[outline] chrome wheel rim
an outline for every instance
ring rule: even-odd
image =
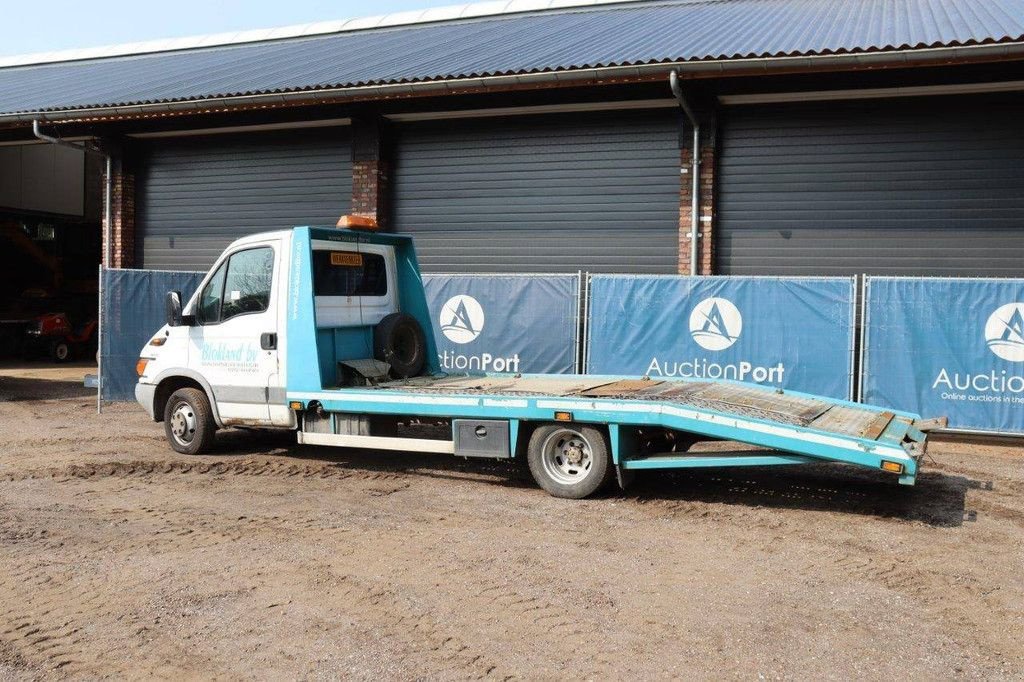
[[[586,438],[578,431],[568,428],[562,428],[549,435],[544,442],[542,450],[542,462],[545,474],[557,483],[565,485],[575,485],[586,479],[592,471],[594,460],[592,448]]]
[[[197,422],[194,411],[191,405],[184,401],[179,401],[173,408],[170,420],[170,425],[171,433],[177,443],[187,446],[192,442],[195,436]]]

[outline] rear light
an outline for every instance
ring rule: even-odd
[[[900,463],[888,461],[883,460],[881,464],[881,468],[885,471],[892,473],[898,474],[902,474],[904,470],[904,466]]]
[[[136,369],[137,375],[141,377],[144,373],[150,360],[149,358],[139,358],[136,365]]]

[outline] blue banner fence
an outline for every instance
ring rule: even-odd
[[[101,268],[100,272],[99,379],[98,393],[100,401],[115,401],[134,400],[134,387],[137,382],[136,365],[141,349],[165,323],[165,297],[167,292],[173,290],[181,291],[183,300],[188,300],[200,283],[205,273],[191,272]]]
[[[948,416],[950,429],[1024,435],[1024,279],[903,278],[866,276],[863,295],[862,382],[860,398],[863,402],[917,412],[927,416]]]
[[[579,373],[581,273],[569,274],[523,275],[434,274],[423,276],[424,287],[432,318],[441,367],[447,372]]]
[[[442,364],[450,372],[590,373],[737,379],[843,398],[854,397],[863,402],[950,418],[950,429],[1024,435],[1024,279],[982,279],[865,277],[859,302],[854,278],[719,277],[575,275],[423,275]],[[135,381],[135,363],[140,349],[163,323],[165,291],[179,289],[187,300],[205,273],[105,269],[101,270],[100,400],[132,400]],[[855,331],[860,310],[860,337]]]
[[[590,276],[587,322],[586,369],[591,374],[618,374],[746,381],[852,400],[854,387],[856,284],[854,278],[813,278],[608,275]]]

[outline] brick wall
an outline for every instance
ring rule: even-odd
[[[385,160],[379,159],[354,159],[352,169],[352,195],[351,210],[353,214],[374,217],[382,229],[387,229],[389,225],[387,190],[389,178],[389,163]]]
[[[386,121],[375,115],[360,115],[352,118],[352,195],[351,210],[353,214],[374,217],[382,230],[389,229],[389,177],[390,169],[388,136],[390,131]]]
[[[115,158],[113,165],[112,206],[112,228],[110,232],[112,243],[110,263],[103,263],[108,267],[122,268],[133,267],[135,248],[135,177],[123,160]],[[104,209],[103,228],[103,255],[107,253],[106,211]],[[106,175],[104,171],[103,181],[106,188]],[[104,203],[106,200],[106,194],[104,189]]]
[[[712,145],[706,145],[701,148],[699,213],[700,217],[698,247],[698,274],[713,274],[713,207],[714,149]],[[691,253],[690,233],[691,227],[691,194],[692,184],[691,147],[681,148],[680,161],[680,168],[686,171],[680,173],[679,257],[678,270],[679,274],[689,274]]]

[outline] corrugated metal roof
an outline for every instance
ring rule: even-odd
[[[465,4],[444,6],[379,15],[270,28],[129,43],[0,57],[0,67],[100,58],[248,43],[331,34],[369,29],[440,22],[564,8],[647,1],[639,0],[494,0]]]
[[[657,1],[590,8],[575,8],[346,32],[268,42],[0,69],[0,112],[15,113],[101,107],[331,88],[675,62],[799,56],[963,46],[1024,40],[1024,0],[692,0],[680,2]]]

